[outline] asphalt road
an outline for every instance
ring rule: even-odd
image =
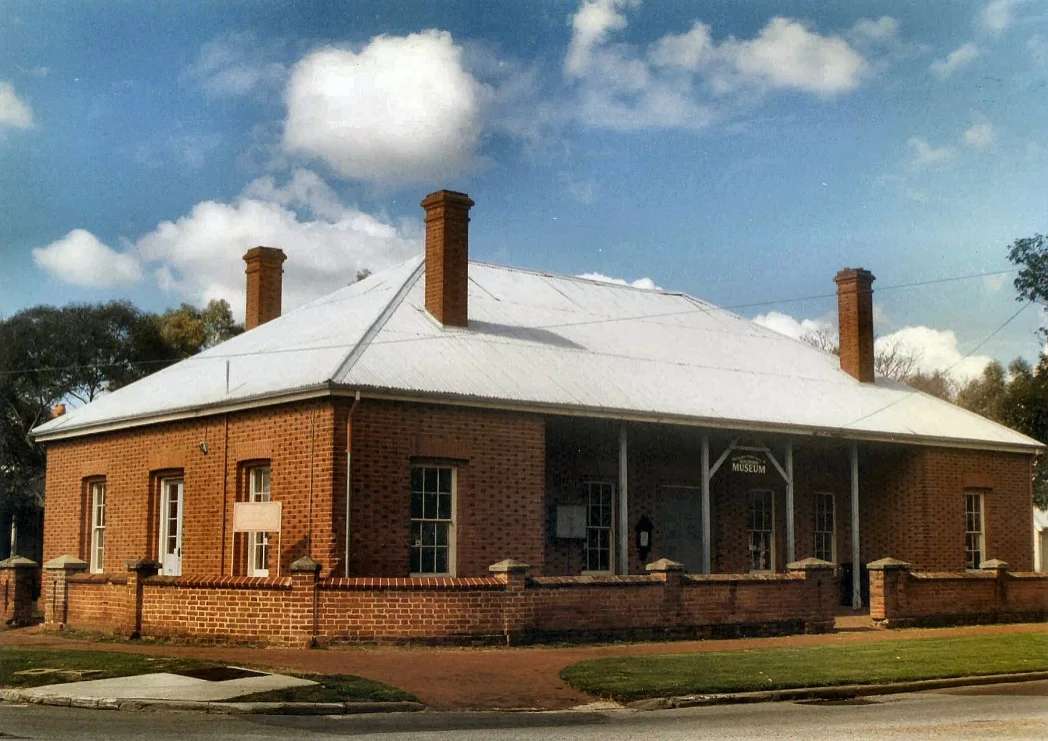
[[[391,741],[402,739],[491,739],[495,741],[578,739],[584,741],[735,739],[911,739],[1048,739],[1048,681],[1023,684],[876,697],[840,703],[768,703],[654,712],[625,711],[528,713],[419,713],[376,716],[305,717],[203,715],[188,713],[141,713],[0,704],[0,739],[146,739],[150,741],[195,738],[220,739],[252,739],[373,738]]]

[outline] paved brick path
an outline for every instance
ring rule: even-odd
[[[414,694],[430,707],[444,710],[511,708],[563,709],[591,702],[595,699],[566,685],[558,676],[562,668],[582,660],[611,656],[719,651],[788,646],[803,646],[964,635],[1041,632],[1048,630],[1044,623],[917,630],[876,631],[868,628],[868,619],[857,616],[838,619],[839,630],[836,634],[689,642],[621,644],[597,646],[516,648],[512,649],[477,648],[365,647],[321,650],[242,648],[160,645],[143,642],[110,643],[68,639],[36,628],[0,631],[0,653],[4,645],[133,652],[147,654],[188,656],[234,663],[254,663],[273,668],[308,672],[353,674],[394,685]]]

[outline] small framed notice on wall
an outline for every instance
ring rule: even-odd
[[[586,539],[586,505],[568,505],[562,504],[557,506],[556,515],[556,537],[566,539]]]

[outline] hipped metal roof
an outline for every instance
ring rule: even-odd
[[[949,403],[886,379],[864,385],[840,370],[838,358],[689,296],[474,262],[469,263],[469,328],[442,327],[424,308],[424,263],[420,256],[340,290],[40,426],[34,432],[41,441],[323,394],[351,393],[625,419],[660,421],[716,427],[1034,452],[1042,446],[1037,441]]]

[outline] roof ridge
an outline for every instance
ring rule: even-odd
[[[425,261],[421,260],[415,268],[404,281],[393,297],[375,320],[364,333],[358,341],[329,376],[330,381],[337,383],[339,378],[343,378],[352,368],[377,334],[404,300],[410,290],[417,282],[425,268]]]
[[[584,282],[602,286],[619,288],[671,296],[690,297],[685,292],[668,290],[659,287],[643,288],[624,283],[618,283],[611,281],[607,281],[575,275],[569,275],[547,271],[508,265],[481,260],[470,259],[469,262],[473,264],[547,277],[567,280]]]

